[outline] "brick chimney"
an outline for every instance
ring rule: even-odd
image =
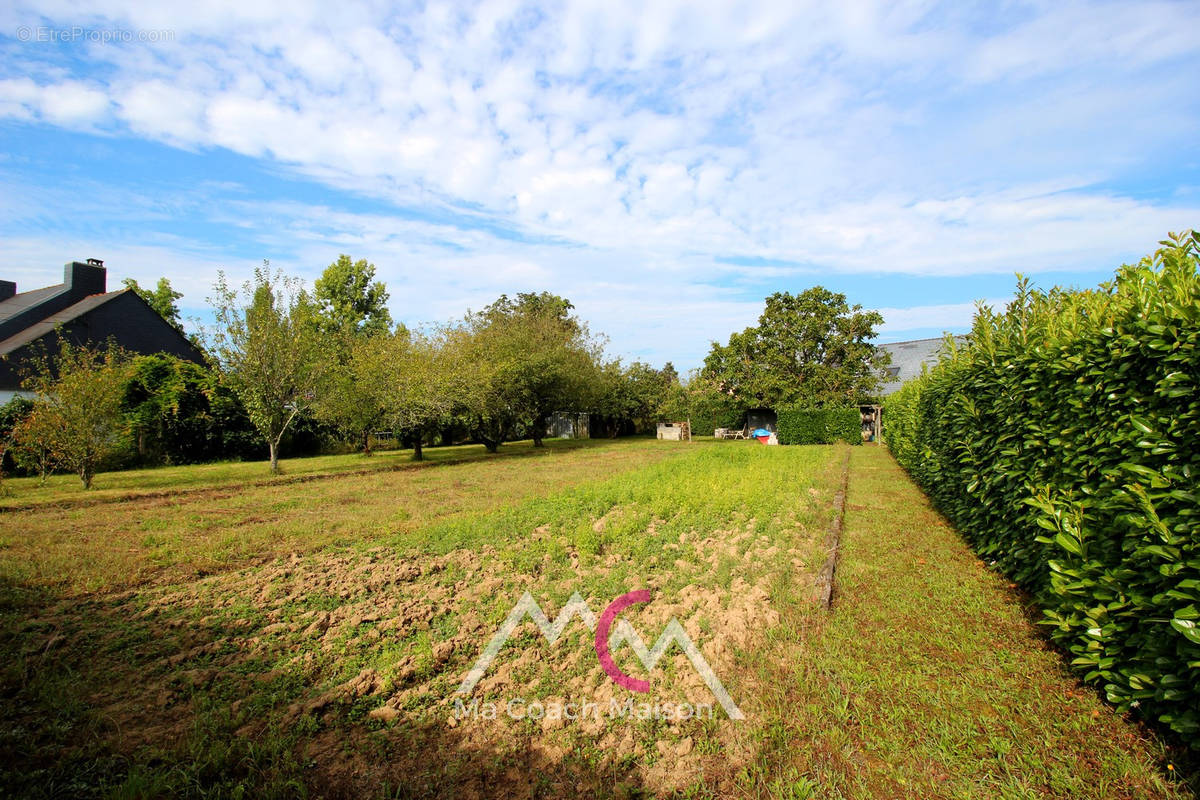
[[[12,297],[16,294],[16,286],[15,282],[0,280],[0,301],[4,301]]]
[[[106,271],[101,260],[89,258],[86,263],[72,262],[65,265],[64,272],[64,281],[70,293],[78,298],[106,292]]]

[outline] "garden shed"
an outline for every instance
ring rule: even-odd
[[[676,422],[659,422],[657,425],[657,438],[661,440],[671,440],[676,441],[691,440],[690,425],[687,421],[678,421]]]

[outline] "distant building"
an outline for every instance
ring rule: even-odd
[[[589,426],[590,418],[589,414],[580,412],[555,412],[547,419],[545,437],[550,438],[575,439],[583,439],[590,438]]]
[[[881,385],[880,395],[885,397],[895,392],[906,382],[920,375],[924,366],[932,366],[937,363],[945,342],[945,337],[938,337],[877,345],[879,349],[891,354],[891,364],[886,368],[887,378]],[[965,344],[967,337],[961,335],[952,337],[959,344]]]
[[[0,405],[19,393],[24,373],[32,359],[43,353],[53,354],[58,348],[56,332],[77,345],[101,345],[110,340],[132,354],[166,353],[203,364],[203,355],[182,333],[169,323],[132,290],[107,291],[105,269],[101,260],[89,259],[86,263],[72,262],[65,265],[64,283],[17,294],[15,282],[0,280]]]

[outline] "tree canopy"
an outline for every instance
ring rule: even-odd
[[[860,305],[848,305],[845,295],[817,286],[796,295],[778,292],[768,297],[758,325],[733,334],[725,346],[714,342],[702,370],[702,377],[745,408],[762,406],[774,408],[855,404],[872,396],[878,389],[881,371],[889,356],[870,344],[884,318],[876,311],[864,311]]]
[[[84,488],[90,488],[95,473],[104,460],[118,449],[124,430],[122,411],[124,387],[128,374],[128,354],[113,345],[102,349],[73,346],[63,338],[57,357],[43,357],[23,386],[34,393],[31,413],[19,424],[14,434],[19,450],[44,475],[51,464],[77,473]]]
[[[474,433],[490,450],[519,431],[524,431],[541,447],[548,416],[555,411],[587,408],[591,400],[601,349],[582,322],[572,313],[573,305],[564,298],[547,292],[518,294],[514,299],[504,295],[481,311],[469,315],[454,342],[461,368],[472,375],[471,385],[464,395],[467,400],[465,414]]]
[[[271,472],[278,472],[278,447],[282,436],[298,413],[313,402],[320,381],[322,365],[313,315],[314,306],[298,280],[270,270],[268,261],[255,270],[254,279],[245,283],[240,293],[229,287],[224,274],[220,272],[212,300],[217,327],[209,336],[208,349],[216,367],[241,400],[251,421],[269,446]]]
[[[389,332],[393,320],[386,306],[389,296],[385,283],[375,280],[376,267],[364,259],[353,261],[349,255],[341,254],[338,259],[327,267],[320,278],[315,281],[313,297],[317,307],[322,327],[325,333],[348,331],[370,335]]]
[[[183,297],[182,293],[175,291],[166,277],[161,277],[153,290],[142,288],[134,278],[127,278],[123,280],[123,284],[127,289],[131,289],[174,327],[182,331],[182,323],[180,311],[176,301]]]

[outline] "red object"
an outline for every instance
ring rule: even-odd
[[[759,442],[764,444],[768,443],[770,437],[768,436],[759,436],[757,437],[756,437]]]

